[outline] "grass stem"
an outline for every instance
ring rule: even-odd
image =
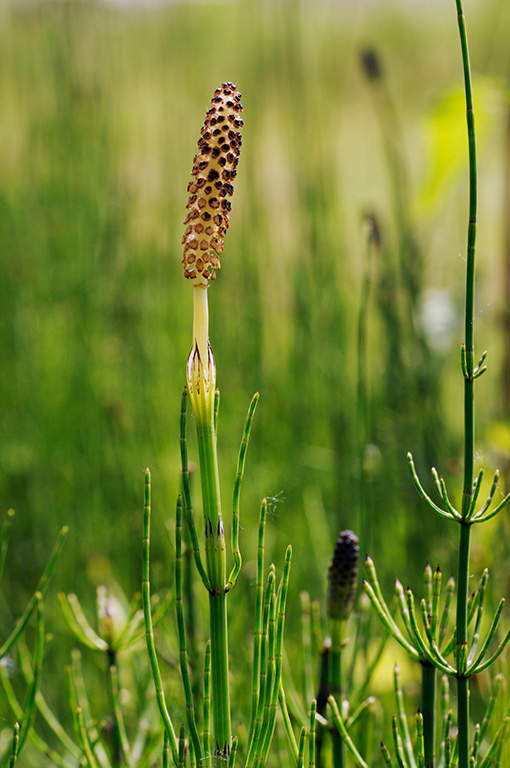
[[[467,646],[467,614],[470,536],[470,526],[464,523],[470,510],[473,492],[474,458],[474,375],[474,302],[475,280],[475,255],[477,220],[477,173],[475,128],[470,65],[465,19],[461,0],[456,0],[458,24],[461,47],[465,91],[469,162],[469,214],[467,240],[467,265],[466,270],[464,368],[464,474],[459,547],[457,594],[456,651],[458,713],[457,711],[459,768],[468,768],[469,758],[469,685],[461,665]]]

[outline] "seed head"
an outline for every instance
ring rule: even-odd
[[[213,280],[220,265],[219,254],[224,250],[224,238],[228,227],[231,204],[228,199],[234,192],[233,181],[237,173],[237,167],[242,141],[240,130],[244,124],[240,116],[242,110],[241,95],[232,83],[227,82],[215,90],[197,146],[199,150],[194,159],[191,181],[188,186],[189,198],[187,204],[188,213],[184,221],[186,228],[182,241],[184,248],[182,260],[185,277],[192,279],[195,285],[208,286],[208,280]]]
[[[347,619],[351,610],[357,581],[359,549],[357,537],[351,530],[342,531],[336,543],[334,553],[328,568],[327,611],[329,619]]]

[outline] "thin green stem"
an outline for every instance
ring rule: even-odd
[[[422,680],[421,703],[421,710],[423,718],[423,736],[424,750],[425,768],[434,768],[435,762],[435,701],[436,679],[436,670],[434,666],[426,661],[421,663]]]
[[[176,507],[175,548],[175,574],[176,608],[179,643],[179,653],[181,676],[184,690],[186,705],[186,716],[193,744],[195,756],[200,762],[202,755],[200,741],[196,724],[191,682],[188,667],[188,659],[184,615],[182,581],[182,501],[179,495]]]
[[[469,572],[470,525],[461,524],[460,529],[459,555],[457,585],[457,613],[456,636],[456,651],[455,655],[457,672],[457,714],[458,736],[459,768],[468,768],[469,754],[469,684],[462,668],[462,662],[467,646],[467,633],[468,629],[467,612]]]
[[[18,755],[30,733],[35,714],[36,706],[36,697],[40,684],[44,652],[44,646],[45,640],[43,610],[40,593],[35,593],[36,600],[35,605],[37,621],[36,634],[36,643],[34,651],[34,665],[32,682],[27,692],[23,708],[22,720],[19,733],[19,740],[17,750]]]
[[[231,749],[228,760],[228,768],[234,768],[237,754],[238,742],[238,738],[237,736],[233,738],[232,743]]]
[[[212,425],[197,423],[197,429],[205,534],[205,548],[207,575],[210,586],[209,599],[211,651],[211,676],[214,750],[219,761],[229,756],[231,742],[230,701],[228,657],[226,570],[225,542],[221,510],[216,438],[216,434]]]
[[[129,765],[130,762],[131,751],[127,736],[120,700],[120,696],[118,675],[116,663],[112,663],[109,668],[110,678],[110,688],[112,708],[114,720],[114,729],[112,751],[112,766]]]
[[[170,753],[168,737],[166,730],[164,732],[163,744],[162,761],[162,768],[168,768],[170,762],[169,753]]]
[[[11,750],[9,762],[9,768],[14,768],[16,763],[19,752],[19,735],[20,729],[18,723],[14,723],[13,736],[11,746]]]
[[[78,706],[76,710],[77,726],[77,733],[86,763],[89,768],[99,768],[98,760],[97,762],[84,721],[82,708]]]
[[[205,548],[207,575],[210,593],[225,594],[225,578],[226,568],[225,547],[220,497],[218,464],[217,457],[216,434],[211,426],[197,425],[197,430],[200,470],[200,476],[202,491],[204,523],[205,529]]]
[[[226,604],[226,594],[209,594],[211,647],[211,679],[213,722],[213,736],[215,752],[219,766],[228,755],[231,743],[230,728],[230,695],[228,669],[227,625]]]
[[[211,764],[210,735],[210,706],[211,702],[210,698],[211,678],[211,644],[209,639],[206,644],[204,668],[203,701],[203,729],[202,738],[204,758],[204,764],[205,768],[210,768]]]
[[[60,531],[46,567],[40,579],[36,590],[26,606],[24,611],[10,635],[4,642],[0,649],[0,659],[5,656],[22,632],[46,591],[52,573],[68,532],[68,527],[64,526]]]
[[[285,623],[285,615],[290,571],[292,554],[292,548],[289,546],[286,551],[284,568],[278,592],[275,610],[275,639],[274,662],[274,673],[271,692],[269,715],[269,722],[264,742],[262,756],[265,764],[267,759],[275,727],[278,695],[280,688],[282,672],[284,627]]]
[[[175,765],[179,766],[179,758],[177,740],[174,728],[167,709],[160,670],[155,646],[151,611],[150,594],[150,525],[151,503],[151,481],[150,472],[147,468],[145,473],[144,518],[142,577],[142,599],[144,615],[146,639],[152,674],[154,680],[157,702],[172,753]]]
[[[280,679],[280,685],[278,693],[278,700],[283,720],[284,727],[288,740],[293,759],[296,760],[298,756],[298,747],[292,727],[292,723],[288,709],[284,688]]]
[[[191,497],[189,471],[187,447],[187,432],[186,428],[187,416],[188,389],[185,387],[182,393],[181,401],[180,424],[180,441],[181,463],[184,508],[189,531],[192,542],[195,564],[204,584],[209,591],[211,587],[201,558],[199,544],[194,520]]]
[[[331,623],[331,651],[330,678],[329,693],[334,696],[339,706],[340,710],[342,709],[342,656],[343,634],[343,621],[334,619]],[[337,729],[334,729],[332,734],[333,752],[333,762],[334,768],[344,768],[345,764],[345,747],[341,736]]]
[[[332,709],[333,722],[338,731],[341,735],[355,763],[358,768],[368,768],[367,764],[361,756],[354,745],[346,729],[337,704],[333,696],[328,697],[328,703]]]
[[[404,761],[411,767],[415,768],[414,754],[405,710],[403,693],[399,669],[395,664],[394,673],[394,688],[398,717],[395,715],[394,725],[395,727],[394,734],[395,745],[397,756],[401,750]]]
[[[229,591],[235,584],[242,565],[242,560],[239,545],[239,506],[241,485],[243,480],[246,455],[254,414],[260,394],[256,393],[252,399],[248,410],[238,457],[238,461],[233,494],[232,538],[232,552],[234,564],[227,583],[226,591]]]
[[[302,669],[302,683],[303,697],[305,702],[309,701],[313,698],[314,692],[314,682],[312,664],[311,641],[310,599],[309,593],[303,590],[300,595],[302,610],[301,618],[302,638],[302,656],[303,660]]]
[[[309,724],[309,757],[308,764],[309,768],[315,768],[316,748],[315,750],[316,726],[316,719],[317,703],[315,699],[314,699],[311,704]]]
[[[365,455],[368,438],[368,417],[367,332],[369,303],[371,284],[371,267],[375,224],[373,220],[367,218],[365,225],[365,241],[364,270],[358,314],[357,342],[358,360],[357,393],[357,410],[358,474],[360,550],[363,556],[370,550],[368,519],[366,508],[366,492],[367,480],[365,468]]]
[[[260,688],[260,676],[263,624],[263,614],[264,586],[263,582],[264,564],[264,550],[265,526],[267,511],[267,501],[265,498],[261,504],[259,520],[257,565],[255,608],[254,646],[253,653],[251,713],[248,740],[249,745],[254,731],[258,707]]]
[[[275,575],[275,569],[273,563],[270,568],[264,592],[263,603],[263,615],[261,624],[260,645],[260,660],[259,665],[260,673],[259,677],[257,706],[253,728],[247,749],[246,766],[252,766],[256,762],[261,733],[263,726],[263,722],[265,706],[269,698],[268,687],[268,670],[270,653],[269,648],[269,629],[271,617],[271,601],[274,605]]]
[[[424,727],[423,716],[422,712],[418,712],[416,716],[416,746],[417,768],[427,768],[425,761]]]
[[[307,732],[306,726],[302,726],[301,730],[298,751],[298,756],[295,764],[297,768],[303,768],[304,764],[304,757],[305,747]]]
[[[477,176],[475,127],[469,55],[465,21],[461,0],[456,0],[456,5],[463,66],[466,105],[469,163],[469,215],[467,241],[466,293],[465,303],[464,386],[464,476],[462,506],[462,516],[464,522],[470,513],[473,492],[474,456],[474,381],[475,371],[474,348],[474,302],[475,280],[475,256],[477,217]],[[464,667],[467,648],[467,615],[470,533],[470,525],[461,524],[458,567],[456,649],[458,715],[457,714],[458,736],[458,752],[459,768],[468,768],[469,760],[469,689]]]

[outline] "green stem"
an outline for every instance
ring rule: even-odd
[[[179,654],[181,674],[186,704],[186,716],[196,758],[201,761],[202,755],[200,741],[196,724],[192,689],[188,666],[188,657],[184,616],[182,580],[182,504],[181,497],[178,497],[176,512],[175,545],[175,597],[179,644]]]
[[[461,667],[465,649],[467,648],[467,637],[468,613],[467,609],[469,572],[470,525],[461,524],[460,533],[459,556],[457,584],[457,618],[456,641],[457,691],[457,709],[459,768],[468,768],[469,756],[469,687],[468,678],[464,676],[464,671]]]
[[[226,562],[219,485],[219,477],[216,442],[216,435],[211,425],[197,425],[197,430],[201,484],[203,501],[203,510],[205,525],[205,548],[207,573],[211,587],[210,593],[224,592],[225,582]]]
[[[342,708],[342,664],[343,622],[339,620],[335,620],[331,622],[331,637],[330,694],[336,698],[340,711]],[[345,760],[345,749],[343,740],[337,728],[334,728],[332,732],[333,752],[333,764],[334,768],[342,768],[346,765]]]
[[[365,260],[358,318],[358,332],[357,336],[358,358],[357,407],[358,466],[358,486],[360,551],[363,557],[371,549],[369,537],[369,533],[365,491],[367,483],[365,467],[365,455],[368,438],[368,404],[367,381],[367,322],[371,281],[371,260],[374,236],[375,222],[367,220],[366,225]]]
[[[120,733],[118,726],[118,722],[115,715],[115,693],[114,686],[117,681],[117,656],[114,648],[109,647],[106,653],[108,662],[108,685],[112,722],[112,728],[110,750],[110,757],[113,768],[121,765],[123,761]]]
[[[477,216],[477,184],[476,145],[472,89],[468,47],[465,20],[461,0],[456,0],[459,32],[461,45],[465,90],[469,161],[469,216],[467,240],[466,298],[465,315],[464,432],[464,476],[462,506],[462,517],[464,522],[470,509],[473,491],[474,453],[474,301],[475,279],[475,255]],[[467,610],[469,567],[470,525],[461,521],[457,590],[456,652],[458,707],[458,746],[459,768],[468,768],[469,758],[469,692],[468,679],[464,676],[463,661],[467,644]]]
[[[20,728],[18,723],[15,723],[14,726],[10,757],[9,762],[9,768],[14,768],[16,763],[19,752],[19,738]]]
[[[435,751],[434,747],[435,741],[435,700],[436,678],[436,670],[434,666],[427,662],[421,662],[422,678],[421,707],[423,718],[423,729],[425,768],[434,768],[435,764]]]
[[[161,717],[165,728],[166,740],[171,749],[175,766],[179,764],[177,740],[172,722],[167,709],[160,670],[155,646],[151,608],[150,577],[150,528],[151,506],[151,480],[150,471],[146,468],[145,475],[143,541],[142,566],[142,601],[144,614],[145,632],[148,651],[155,688],[157,702]]]
[[[231,741],[229,679],[228,658],[227,610],[225,587],[226,581],[226,562],[225,543],[221,510],[216,440],[216,433],[211,425],[197,424],[197,431],[205,529],[205,550],[207,573],[211,588],[209,595],[210,617],[212,708],[213,716],[213,741],[218,763],[229,754]]]
[[[226,594],[210,594],[211,671],[212,708],[213,714],[213,736],[216,754],[219,758],[219,765],[229,752],[231,742],[230,719],[230,698],[228,668],[227,617],[226,608]]]
[[[264,585],[264,561],[265,529],[267,510],[267,500],[263,499],[260,510],[258,536],[257,570],[256,583],[256,592],[254,638],[253,654],[252,677],[251,716],[247,743],[251,744],[255,727],[259,702],[263,623]]]

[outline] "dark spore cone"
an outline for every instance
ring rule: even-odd
[[[347,619],[351,611],[356,588],[358,572],[359,546],[357,537],[350,529],[341,532],[337,540],[333,556],[328,568],[327,612],[330,619],[337,620],[343,620]]]

